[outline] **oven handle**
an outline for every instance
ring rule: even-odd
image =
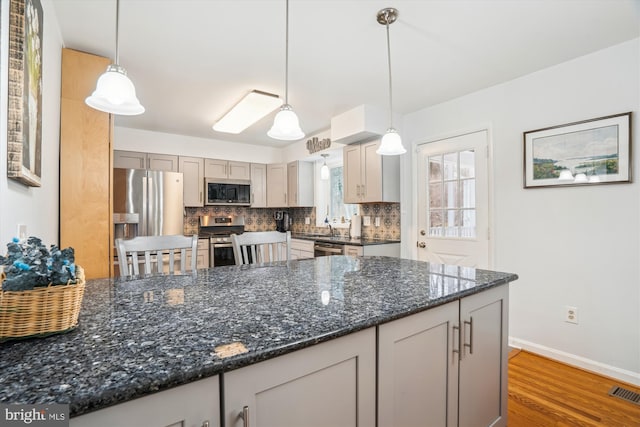
[[[230,243],[211,243],[212,248],[224,248],[233,247],[233,244],[229,242]]]
[[[314,248],[315,251],[338,254],[343,254],[343,249],[341,248],[331,247],[329,246],[315,245]]]

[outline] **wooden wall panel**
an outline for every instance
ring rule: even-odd
[[[111,202],[112,124],[109,114],[92,109],[85,104],[84,100],[95,88],[96,81],[110,63],[110,59],[69,49],[63,49],[62,57],[61,109],[60,164],[60,238],[62,247],[72,246],[76,251],[76,263],[84,268],[87,278],[107,277],[111,274],[112,244],[113,235]]]

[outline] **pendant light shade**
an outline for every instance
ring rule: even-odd
[[[106,71],[99,78],[97,82],[95,91],[90,96],[85,99],[85,103],[89,106],[100,111],[121,115],[136,115],[144,113],[145,109],[140,103],[136,95],[135,87],[128,77],[125,69],[119,65],[118,27],[119,25],[119,0],[116,0],[116,62],[108,66]]]
[[[305,134],[301,129],[299,125],[299,121],[297,116],[289,104],[283,104],[276,115],[273,126],[267,133],[269,137],[281,140],[298,140],[304,138]]]
[[[324,159],[324,163],[321,168],[320,171],[320,176],[322,180],[328,180],[330,177],[330,173],[329,168],[326,162],[326,158],[328,157],[328,154],[321,154],[321,155]]]
[[[400,136],[397,131],[393,126],[392,90],[391,55],[390,48],[389,25],[396,21],[399,12],[393,8],[386,8],[379,11],[377,15],[377,22],[386,26],[388,62],[389,88],[389,127],[382,139],[380,146],[375,152],[380,155],[398,155],[406,153],[406,149],[404,147]]]
[[[305,135],[300,127],[298,118],[288,101],[288,56],[289,24],[289,1],[286,0],[286,27],[285,60],[285,102],[281,107],[274,120],[273,126],[267,133],[268,136],[275,139],[292,141],[302,139]]]

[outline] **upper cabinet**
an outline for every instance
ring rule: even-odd
[[[251,164],[247,162],[242,162],[213,159],[205,159],[204,173],[206,178],[234,179],[241,180],[249,180],[251,177]]]
[[[200,158],[179,156],[179,169],[178,171],[183,173],[184,193],[183,195],[185,207],[200,207],[204,206],[204,159]]]
[[[114,150],[113,168],[141,169],[146,169],[167,171],[178,172],[178,156],[174,155],[159,154],[155,153],[134,152],[130,151]]]
[[[267,180],[268,184],[267,193],[267,207],[288,207],[287,186],[287,164],[267,164]]]
[[[355,144],[345,146],[343,150],[344,198],[345,203],[395,202],[400,202],[400,185],[399,156],[380,156],[376,152],[380,144],[380,140]]]
[[[250,167],[251,171],[251,207],[256,208],[262,208],[267,207],[267,173],[266,171],[267,165],[263,164],[258,164],[252,163]]]
[[[287,181],[288,207],[310,207],[314,205],[314,171],[313,162],[295,161],[287,164]]]

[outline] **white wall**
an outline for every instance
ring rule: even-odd
[[[405,116],[403,126],[405,140],[414,146],[439,136],[488,124],[492,135],[494,191],[494,269],[516,273],[521,277],[510,286],[510,334],[512,344],[630,381],[640,385],[640,186],[637,175],[634,183],[584,187],[523,189],[523,132],[570,122],[633,111],[633,140],[637,143],[640,120],[640,41],[637,39]],[[573,325],[563,321],[565,304],[579,308],[579,325]],[[403,222],[403,242],[415,242],[415,233],[412,226]],[[403,196],[403,212],[413,209],[413,191]],[[633,171],[640,171],[636,144],[633,156]],[[404,171],[404,183],[413,182],[412,173]]]
[[[17,224],[26,224],[28,234],[38,236],[48,245],[59,242],[58,224],[59,176],[59,144],[61,53],[62,41],[56,16],[51,0],[42,0],[44,20],[43,27],[43,79],[42,150],[41,187],[28,187],[16,181],[7,179],[7,125],[8,43],[9,1],[0,2],[2,22],[0,26],[2,33],[2,43],[0,63],[0,218],[0,251],[4,253],[6,243],[17,234]]]
[[[168,154],[218,159],[263,163],[278,163],[282,161],[282,149],[280,148],[238,143],[173,134],[122,127],[115,126],[113,146],[117,150],[121,150]]]

